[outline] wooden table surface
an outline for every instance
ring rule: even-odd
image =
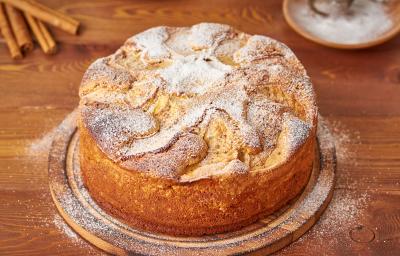
[[[21,61],[14,61],[10,59],[4,40],[0,40],[0,255],[82,255],[102,253],[68,229],[57,214],[49,193],[47,175],[47,151],[51,130],[78,105],[78,87],[84,71],[92,61],[115,51],[128,37],[149,27],[160,25],[183,26],[205,21],[226,23],[246,32],[271,36],[287,44],[304,64],[315,86],[320,112],[329,122],[334,132],[338,153],[337,183],[333,200],[327,211],[313,229],[298,241],[276,254],[285,255],[399,255],[400,251],[400,36],[380,46],[371,49],[355,51],[334,50],[317,45],[304,39],[291,30],[284,20],[281,9],[281,1],[227,1],[200,0],[196,1],[148,1],[94,1],[40,0],[47,5],[65,12],[81,21],[82,25],[79,36],[72,36],[60,31],[52,30],[59,44],[59,53],[54,56],[45,56],[38,47]]]

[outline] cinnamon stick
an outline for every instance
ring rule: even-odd
[[[38,42],[42,49],[46,54],[51,54],[55,52],[56,50],[56,45],[54,40],[49,32],[43,23],[28,13],[24,13],[24,14],[29,25]]]
[[[12,58],[15,59],[20,59],[22,58],[22,54],[19,48],[15,39],[9,23],[5,12],[5,9],[2,3],[0,3],[0,29],[2,34],[5,39],[9,49]]]
[[[76,20],[66,15],[61,12],[51,9],[39,3],[32,0],[1,0],[33,16],[38,19],[72,34],[76,34],[78,30],[79,26],[79,21]]]
[[[10,5],[6,4],[5,3],[5,7],[8,18],[16,40],[19,47],[23,52],[28,52],[32,50],[33,48],[33,44],[31,36],[28,28],[24,18],[21,12]]]
[[[37,20],[39,27],[39,28],[47,43],[49,50],[48,49],[48,54],[52,54],[56,52],[57,48],[56,43],[46,26],[42,21],[38,20]]]

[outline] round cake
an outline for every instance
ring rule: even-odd
[[[210,23],[201,23],[190,27],[157,27],[149,29],[130,38],[112,55],[96,60],[85,73],[80,88],[80,111],[78,124],[80,137],[80,166],[84,183],[93,199],[108,213],[135,228],[174,235],[196,236],[236,230],[278,210],[299,194],[308,182],[313,165],[316,140],[317,110],[313,88],[304,68],[290,49],[283,44],[266,36],[245,34],[227,25]]]

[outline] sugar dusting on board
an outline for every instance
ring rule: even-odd
[[[88,242],[87,242],[76,233],[71,228],[58,213],[55,213],[52,219],[50,217],[47,221],[46,226],[50,227],[50,226],[54,225],[57,230],[75,246],[81,248],[85,250],[85,254],[90,255],[105,255],[105,254],[98,250],[94,250],[89,244]],[[59,245],[59,250],[64,248],[61,248]]]
[[[85,253],[87,255],[104,255],[101,251],[95,249],[91,246],[68,226],[57,212],[50,195],[47,184],[43,189],[39,190],[39,194],[33,193],[31,199],[18,200],[14,203],[26,211],[26,219],[29,224],[29,229],[33,229],[41,237],[47,237],[52,236],[52,239],[58,239],[62,241],[66,239],[69,243],[64,242],[56,244],[55,251],[59,253],[77,253],[77,248],[81,248]],[[27,145],[24,152],[28,159],[30,168],[46,168],[48,164],[44,165],[38,164],[47,158],[53,141],[55,136],[64,134],[66,132],[59,129],[60,126],[64,126],[76,120],[76,110],[66,115],[62,122]],[[49,233],[48,229],[52,228],[57,231]],[[40,244],[42,239],[38,239],[36,243]],[[47,171],[47,169],[42,171]],[[47,242],[45,242],[47,247]]]
[[[72,240],[77,240],[79,239],[78,236],[68,225],[62,218],[62,217],[55,213],[53,221],[54,224],[57,228],[59,230],[62,232]]]
[[[324,248],[324,255],[336,255],[335,250],[338,247],[349,247],[352,242],[349,236],[349,231],[354,228],[360,225],[360,221],[369,204],[370,196],[367,192],[360,193],[347,190],[335,190],[332,200],[325,211],[312,229],[311,229],[296,241],[286,248],[282,250],[280,255],[291,255],[300,249],[304,249],[304,245],[307,244],[307,251],[308,255],[320,255],[320,249]]]
[[[26,154],[32,156],[36,156],[45,154],[47,155],[50,149],[52,141],[53,141],[54,137],[58,131],[58,126],[56,126],[46,133],[39,138],[32,141],[26,149]],[[60,125],[70,122],[76,119],[77,113],[76,111],[73,111],[64,118]]]
[[[85,253],[85,255],[103,255],[100,251],[95,249],[71,229],[58,214],[53,202],[49,191],[43,190],[44,191],[31,192],[29,197],[25,197],[14,201],[12,206],[9,204],[4,206],[11,207],[17,211],[25,212],[25,224],[18,227],[22,230],[26,232],[26,236],[30,237],[35,234],[34,240],[30,239],[27,243],[31,242],[45,251],[52,251],[56,254],[67,253],[74,254],[81,253]],[[37,253],[43,252],[44,251],[38,250]]]
[[[345,189],[338,189],[343,184],[336,184],[336,188],[332,199],[326,210],[322,215],[320,219],[311,230],[306,233],[297,241],[281,251],[281,255],[291,255],[306,243],[308,252],[311,255],[321,253],[320,248],[324,248],[324,255],[336,255],[335,248],[343,246],[352,242],[348,232],[363,223],[361,221],[368,206],[371,197],[368,191],[361,191]],[[351,130],[343,123],[339,121],[322,119],[319,123],[325,123],[329,128],[332,140],[335,146],[336,154],[339,167],[341,162],[350,162],[354,165],[358,165],[355,159],[357,152],[354,148],[354,144],[360,144],[360,136],[358,131]],[[345,183],[352,187],[357,185],[355,181],[344,180],[346,170],[339,169],[337,175],[337,182]],[[324,186],[321,187],[315,194],[314,202],[319,200],[319,194],[323,194]]]
[[[346,44],[355,44],[367,42],[373,40],[387,32],[391,27],[393,22],[385,10],[386,7],[384,2],[375,1],[355,0],[349,9],[343,14],[344,10],[334,12],[334,1],[329,2],[327,1],[316,1],[316,7],[321,11],[331,13],[328,17],[315,13],[303,0],[302,4],[297,4],[293,6],[293,10],[294,20],[308,31],[312,35],[327,41]]]
[[[353,149],[351,149],[349,144],[360,144],[360,135],[358,131],[354,131],[345,126],[342,122],[333,120],[334,121],[326,121],[328,126],[329,126],[332,134],[337,151],[336,153],[339,161],[344,160],[354,159],[357,152]],[[356,165],[358,163],[353,160],[352,163]]]

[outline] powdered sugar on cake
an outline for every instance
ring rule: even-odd
[[[291,50],[286,46],[271,38],[263,36],[256,35],[251,37],[250,37],[246,45],[237,51],[234,55],[234,60],[239,63],[246,62],[251,62],[253,61],[277,57],[283,57],[287,59],[295,58],[295,56]]]
[[[170,52],[164,43],[169,37],[166,27],[155,27],[157,28],[152,28],[146,31],[146,33],[141,33],[129,39],[137,44],[138,49],[142,50],[141,56],[143,60],[147,60],[150,62],[154,61],[156,62],[169,57],[170,56]]]
[[[228,32],[231,30],[231,26],[221,24],[205,23],[199,23],[201,24],[194,25],[191,29],[191,33],[188,39],[189,39],[191,46],[195,49],[205,49],[209,48],[213,49],[217,47],[222,40],[228,36]]]
[[[160,75],[167,83],[166,90],[171,93],[181,94],[185,93],[198,94],[204,94],[219,82],[223,80],[227,74],[231,71],[231,67],[220,62],[213,56],[207,56],[207,54],[203,54],[201,55],[193,55],[177,57],[172,65],[164,69],[160,69]]]
[[[289,155],[303,143],[315,125],[316,110],[313,89],[303,67],[289,48],[275,40],[264,36],[248,36],[226,25],[207,23],[202,23],[189,28],[158,27],[147,30],[127,40],[126,44],[115,54],[100,61],[96,61],[89,69],[82,82],[81,91],[81,110],[83,123],[95,138],[101,150],[112,159],[128,169],[153,170],[159,168],[159,174],[174,177],[178,174],[182,174],[182,169],[201,160],[204,156],[204,142],[198,130],[205,130],[217,112],[229,116],[229,125],[241,139],[237,149],[248,153],[254,158],[261,152],[272,152],[276,144],[279,133],[285,129],[288,134],[285,144]],[[167,125],[162,119],[158,119],[155,113],[160,95],[173,95],[187,99],[183,102],[184,110],[178,112],[179,118]],[[160,165],[149,159],[154,155],[164,158],[165,165]],[[240,165],[237,159],[230,164],[242,170],[250,170],[246,164]],[[185,138],[191,138],[191,151],[187,148],[188,144],[181,141]],[[189,150],[192,156],[185,159],[185,153]],[[139,59],[135,60],[134,54],[139,54]],[[133,64],[142,68],[130,68]],[[176,149],[177,145],[182,145],[182,149]],[[118,90],[119,95],[115,95],[114,90]],[[167,101],[167,111],[171,107]],[[110,91],[98,91],[105,88]],[[299,113],[299,106],[303,109]],[[197,140],[190,136],[197,136]]]

